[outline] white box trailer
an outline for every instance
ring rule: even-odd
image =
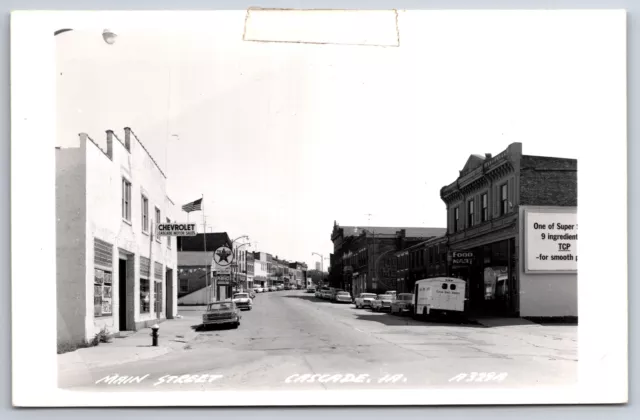
[[[437,277],[416,281],[414,289],[415,300],[414,307],[414,315],[421,315],[425,316],[430,315],[432,311],[443,312],[462,313],[464,309],[466,282],[462,279],[447,277]]]

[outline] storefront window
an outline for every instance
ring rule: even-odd
[[[157,314],[162,312],[162,282],[157,280],[153,283],[155,283],[154,296],[154,310]]]
[[[140,278],[140,313],[150,313],[150,283],[149,279]]]
[[[453,233],[458,232],[459,228],[459,209],[457,206],[454,210],[454,217],[453,224],[454,222],[453,229]]]
[[[482,195],[482,222],[486,222],[488,219],[488,197],[487,193],[483,194]]]
[[[112,272],[100,269],[94,269],[94,317],[112,316]]]
[[[485,268],[484,273],[484,282],[485,292],[484,296],[485,300],[498,300],[505,299],[508,293],[508,266],[494,266]]]
[[[508,210],[508,186],[509,185],[505,184],[501,186],[501,213],[499,214],[503,215],[507,214]]]

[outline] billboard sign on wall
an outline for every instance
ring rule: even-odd
[[[544,212],[529,210],[524,212],[524,239],[525,273],[548,272],[577,272],[577,265],[578,257],[577,253],[578,227],[576,212]]]

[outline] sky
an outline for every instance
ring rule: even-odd
[[[453,182],[471,154],[500,153],[512,142],[522,142],[524,154],[579,158],[580,124],[590,110],[591,80],[598,75],[594,62],[607,58],[589,51],[588,24],[571,30],[562,19],[531,15],[524,19],[509,15],[492,19],[473,14],[443,15],[402,11],[398,20],[400,47],[293,44],[243,41],[245,11],[226,11],[213,16],[207,25],[158,30],[109,27],[119,36],[112,46],[102,41],[102,28],[77,30],[57,35],[57,143],[64,147],[75,145],[81,131],[102,142],[108,128],[122,135],[124,127],[131,127],[167,175],[170,199],[180,206],[203,196],[207,226],[235,237],[247,234],[255,249],[315,267],[314,251],[328,257],[334,248],[330,238],[333,224],[363,226],[446,227],[445,206],[439,196],[440,188]],[[200,213],[191,213],[191,221],[202,218]]]

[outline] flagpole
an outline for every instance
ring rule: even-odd
[[[207,257],[206,236],[206,220],[204,208],[204,204],[203,193],[202,195],[201,210],[202,210],[204,234],[204,249],[206,265],[205,266],[206,274],[205,272],[206,278],[206,291],[205,295],[207,300],[207,306],[211,301],[210,291],[209,284],[209,268],[210,270],[209,262]]]

